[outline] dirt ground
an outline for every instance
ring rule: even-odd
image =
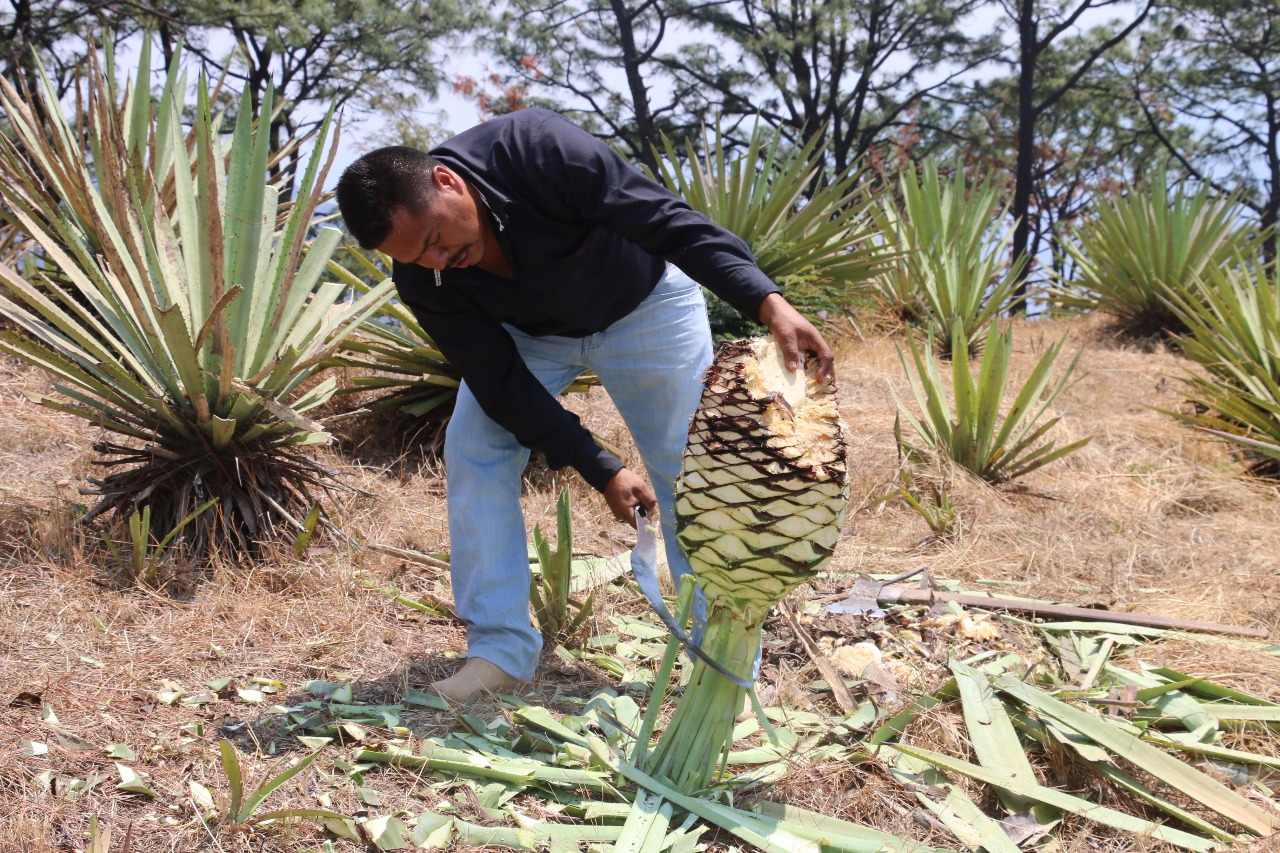
[[[75,523],[85,476],[93,471],[93,430],[78,420],[33,404],[25,395],[49,390],[44,377],[7,359],[0,364],[0,720],[0,853],[85,850],[90,816],[114,828],[112,851],[319,851],[326,835],[307,824],[249,834],[208,829],[192,818],[188,781],[225,789],[216,751],[219,732],[233,732],[249,777],[258,779],[289,739],[272,737],[266,704],[296,700],[309,680],[351,682],[360,700],[389,702],[451,671],[465,648],[463,628],[452,619],[406,609],[372,586],[448,598],[447,578],[441,570],[325,538],[297,559],[287,550],[257,563],[175,571],[157,591],[126,584],[98,536]],[[959,531],[949,539],[935,539],[917,512],[900,501],[876,502],[891,487],[899,464],[893,431],[896,396],[910,396],[893,340],[836,329],[841,410],[849,427],[854,506],[823,589],[846,588],[859,573],[895,574],[920,567],[969,587],[998,580],[1016,595],[1266,629],[1271,643],[1280,643],[1280,483],[1252,480],[1227,449],[1160,412],[1186,406],[1179,379],[1188,367],[1174,352],[1126,347],[1110,339],[1097,318],[1015,323],[1016,374],[1024,377],[1044,349],[1065,334],[1068,353],[1084,348],[1073,383],[1054,405],[1062,419],[1051,436],[1060,443],[1092,435],[1086,448],[1008,486],[994,488],[952,472],[945,481],[959,513]],[[321,450],[326,462],[367,495],[347,494],[334,514],[354,541],[428,552],[448,552],[444,485],[439,465],[419,452],[364,443],[352,454]],[[946,847],[955,841],[914,825],[893,782],[872,767],[800,768],[774,794]],[[1157,652],[1168,666],[1280,702],[1280,658],[1253,644],[1207,635],[1161,643]],[[632,542],[631,530],[610,520],[602,500],[573,475],[534,467],[524,501],[528,526],[554,530],[556,494],[567,485],[572,495],[575,549],[601,555],[622,553]],[[548,655],[530,693],[548,706],[613,683],[607,671]],[[220,677],[242,686],[279,685],[265,705],[227,700],[195,705],[166,704],[156,696],[174,684],[190,690]],[[624,427],[602,390],[568,402],[603,439],[632,454]],[[1167,849],[1148,841],[1097,833],[1082,825],[1063,834],[1067,850]],[[381,808],[423,809],[421,784],[382,779]],[[155,799],[117,790],[117,761],[140,770]],[[445,731],[456,723],[449,715],[427,709],[413,716],[415,735]],[[635,597],[614,590],[595,618],[642,610]],[[331,807],[350,815],[370,809],[349,787],[334,790]],[[784,680],[804,676],[797,665],[765,667],[765,689],[782,690]],[[278,806],[306,804],[306,789],[280,790]],[[112,758],[106,747],[126,744],[137,759]],[[96,774],[107,781],[78,791],[69,786]],[[333,841],[335,851],[365,849],[349,841]],[[32,756],[29,741],[48,750]]]

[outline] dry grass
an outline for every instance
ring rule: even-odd
[[[220,732],[234,736],[250,778],[260,778],[276,755],[295,755],[296,742],[273,726],[268,708],[229,700],[193,707],[161,704],[155,695],[168,679],[194,690],[213,678],[272,678],[286,686],[270,701],[297,701],[307,680],[351,681],[361,702],[390,701],[450,671],[465,647],[463,629],[452,620],[409,611],[364,584],[370,582],[447,596],[447,579],[434,569],[321,541],[300,561],[287,554],[254,565],[220,566],[198,577],[179,570],[159,592],[125,586],[95,536],[74,527],[78,488],[90,467],[92,434],[76,420],[30,404],[23,392],[48,390],[42,377],[3,359],[0,368],[0,669],[8,675],[0,700],[0,738],[12,746],[24,739],[48,743],[48,755],[31,757],[0,750],[0,851],[84,850],[89,817],[95,813],[114,829],[113,852],[131,826],[131,851],[301,851],[317,849],[324,835],[304,823],[248,834],[194,822],[187,798],[188,779],[225,792],[215,748]],[[1248,481],[1228,452],[1153,410],[1182,405],[1176,378],[1185,367],[1171,352],[1124,349],[1107,336],[1098,319],[1023,324],[1014,332],[1020,371],[1063,334],[1085,349],[1076,383],[1058,399],[1059,441],[1094,435],[1085,450],[1005,488],[994,489],[954,472],[941,472],[961,516],[958,534],[936,541],[918,515],[899,501],[872,504],[895,481],[894,392],[907,392],[892,339],[841,335],[838,347],[842,410],[850,426],[855,503],[828,587],[840,590],[858,572],[898,573],[925,563],[937,577],[1013,582],[1016,594],[1266,628],[1280,640],[1280,492],[1274,484]],[[443,480],[436,463],[391,440],[346,457],[329,450],[327,461],[373,497],[349,495],[340,513],[343,529],[356,540],[427,551],[448,550]],[[916,800],[876,764],[796,768],[770,796],[942,846],[955,843],[921,818]],[[1209,637],[1149,645],[1139,656],[1280,702],[1278,658],[1245,644]],[[554,530],[556,494],[571,489],[576,549],[619,554],[633,539],[578,478],[534,467],[524,499],[528,526]],[[273,794],[273,807],[313,805],[320,789],[333,791],[333,808],[352,815],[366,808],[327,758],[307,778]],[[547,657],[532,692],[549,704],[556,694],[584,697],[611,679],[600,671]],[[427,783],[401,770],[367,775],[382,801],[377,813],[428,808]],[[969,749],[953,708],[926,714],[910,731],[915,742],[964,756]],[[592,431],[631,454],[625,429],[603,391],[568,399]],[[115,767],[101,747],[128,743],[147,782],[162,795],[155,801],[114,791]],[[1064,851],[1165,849],[1069,820]],[[812,675],[801,658],[767,660],[768,690],[803,705]],[[954,638],[923,632],[916,687],[934,688]],[[454,719],[425,709],[405,717],[417,736],[450,730]],[[614,611],[638,612],[641,604],[614,596],[601,604],[600,622]],[[1241,747],[1275,752],[1274,739],[1254,733],[1237,736]],[[75,795],[65,785],[97,774],[104,782]],[[875,629],[882,639],[910,626],[892,620]],[[42,707],[55,711],[62,737],[40,718]],[[1035,654],[1027,640],[1010,635],[1011,647]],[[42,783],[41,771],[53,771],[52,788]],[[991,796],[971,786],[979,804]],[[336,850],[361,849],[336,840]],[[847,633],[838,642],[867,639]]]

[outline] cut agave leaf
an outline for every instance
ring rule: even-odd
[[[1005,774],[919,747],[896,744],[882,748],[891,752],[898,751],[948,771],[957,773],[1000,788],[1005,788],[1026,797],[1117,829],[1136,834],[1143,834],[1198,853],[1215,849],[1218,845],[1215,841],[1167,827],[1090,802],[1058,790],[1015,779]]]
[[[1280,827],[1280,818],[1242,797],[1215,780],[1121,729],[1032,688],[1009,676],[1003,676],[995,682],[995,686],[1024,705],[1082,734],[1148,773],[1258,836],[1269,836]]]

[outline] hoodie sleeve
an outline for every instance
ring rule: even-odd
[[[413,287],[401,285],[412,280],[418,271],[396,264],[393,274],[402,297],[438,349],[460,373],[485,414],[513,435],[522,446],[542,452],[551,468],[573,467],[599,492],[623,466],[620,460],[599,446],[577,416],[565,409],[531,372],[520,355],[510,334],[496,321],[468,310],[440,305],[428,305],[412,298]]]
[[[691,208],[683,199],[641,173],[606,144],[562,117],[548,112],[528,136],[529,150],[521,154],[536,167],[515,172],[530,184],[523,190],[537,200],[550,216],[599,223],[650,253],[671,262],[749,318],[756,321],[763,297],[781,290],[761,271],[744,241]]]

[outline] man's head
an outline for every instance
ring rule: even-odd
[[[348,230],[364,249],[374,249],[388,237],[392,229],[392,213],[401,207],[417,214],[427,207],[437,193],[431,174],[438,161],[426,152],[404,146],[388,146],[365,154],[348,166],[338,181],[336,191],[339,207]]]
[[[337,184],[337,201],[347,228],[363,248],[381,250],[399,262],[437,269],[478,264],[483,257],[491,236],[486,218],[481,215],[479,200],[458,174],[425,152],[403,146],[388,146],[363,155],[346,169]]]

